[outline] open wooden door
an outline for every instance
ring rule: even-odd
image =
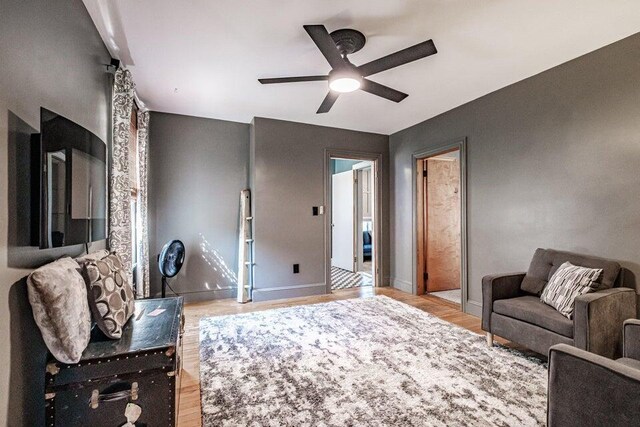
[[[417,294],[447,290],[459,289],[461,285],[461,222],[460,165],[458,156],[453,155],[443,155],[417,160],[417,219]]]
[[[426,193],[428,197],[427,210],[426,244],[427,242],[426,255],[427,276],[426,291],[431,292],[460,288],[460,168],[458,159],[448,159],[428,158],[427,162]]]

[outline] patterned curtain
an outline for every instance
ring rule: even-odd
[[[131,117],[134,97],[134,86],[130,71],[122,69],[118,69],[115,74],[112,105],[113,109],[113,131],[110,188],[110,210],[109,221],[110,227],[109,242],[110,250],[117,252],[122,259],[125,270],[128,274],[129,282],[132,283],[132,247],[131,236],[132,232],[131,215],[131,192],[129,176],[129,141]]]
[[[139,229],[141,236],[141,246],[139,254],[140,264],[142,279],[142,285],[138,291],[139,296],[150,297],[149,276],[149,258],[148,235],[147,210],[147,180],[149,129],[149,125],[150,115],[148,111],[138,111],[138,153],[139,167],[138,165],[139,177],[138,206]]]

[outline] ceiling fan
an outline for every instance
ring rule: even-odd
[[[437,50],[432,40],[428,40],[362,65],[356,66],[350,62],[347,56],[360,50],[366,44],[366,38],[361,32],[351,29],[341,29],[329,33],[324,25],[304,25],[304,28],[333,69],[326,75],[271,78],[262,78],[257,80],[263,84],[319,81],[328,81],[330,89],[316,113],[327,113],[336,101],[340,94],[354,91],[359,89],[395,102],[400,102],[409,95],[368,79],[368,76],[435,54]]]

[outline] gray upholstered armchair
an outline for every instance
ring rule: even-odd
[[[615,426],[620,427],[640,425],[640,404],[638,400],[640,393],[640,320],[628,320],[624,323],[623,342],[623,358],[614,361],[567,345],[561,344],[551,347],[549,355],[548,419],[548,427],[597,426]]]
[[[483,278],[482,285],[483,298],[482,329],[487,332],[487,343],[492,346],[494,334],[523,345],[546,356],[551,345],[566,344],[607,357],[612,358],[620,353],[622,326],[625,319],[636,318],[636,295],[634,289],[615,287],[621,266],[615,262],[585,255],[546,249],[537,249],[527,272],[523,273],[487,276]],[[554,272],[566,261],[579,266],[604,269],[599,279],[599,291],[580,296],[575,301],[573,319],[568,319],[553,308],[541,302],[539,296]]]

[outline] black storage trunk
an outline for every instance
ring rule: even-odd
[[[105,337],[94,327],[91,340],[79,363],[71,365],[64,364],[52,358],[47,365],[45,380],[46,426],[99,426],[117,427],[126,423],[125,411],[129,403],[141,407],[141,414],[135,422],[135,426],[175,426],[177,417],[179,393],[183,323],[183,300],[177,298],[139,300],[135,302],[135,313],[124,327],[122,339],[112,340]],[[157,316],[149,315],[158,309],[166,310]]]

